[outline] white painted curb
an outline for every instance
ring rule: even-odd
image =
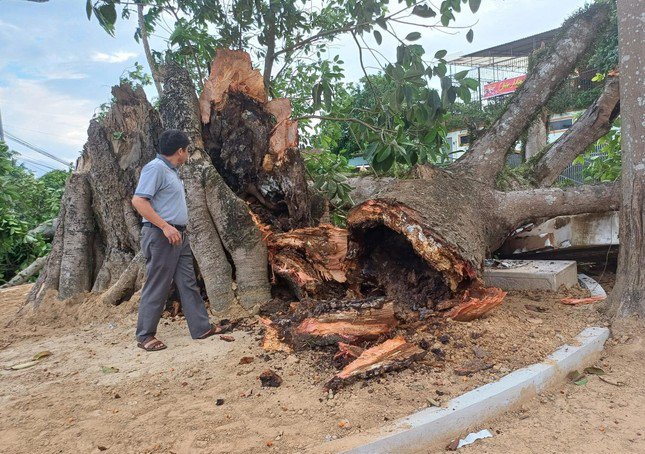
[[[603,349],[604,344],[609,336],[609,328],[592,327],[584,330],[575,338],[580,345],[574,346],[566,345],[558,349],[544,361],[513,372],[498,381],[477,388],[450,401],[447,408],[429,408],[397,421],[390,426],[378,430],[373,441],[344,452],[353,454],[396,453],[414,451],[439,440],[460,435],[467,429],[481,426],[484,421],[499,415],[526,398],[538,393],[555,381],[561,379],[572,370],[580,369],[594,361]],[[347,446],[351,439],[343,439],[343,445]],[[358,435],[364,440],[366,433]]]
[[[600,284],[592,278],[584,274],[581,273],[577,275],[580,285],[590,291],[592,297],[602,297],[606,298],[607,296],[606,292]]]

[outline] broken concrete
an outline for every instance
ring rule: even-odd
[[[487,286],[497,287],[507,290],[548,290],[557,291],[560,286],[571,287],[577,284],[578,280],[577,273],[577,265],[575,261],[537,260],[496,260],[488,261],[484,269],[484,280]]]
[[[560,216],[536,225],[531,224],[519,229],[505,241],[500,251],[505,255],[516,254],[535,251],[584,248],[613,245],[619,244],[618,233],[618,213],[614,212],[604,213],[584,214],[572,216]]]

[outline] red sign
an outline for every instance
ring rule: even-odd
[[[508,79],[501,81],[491,83],[484,85],[484,91],[483,98],[485,99],[494,97],[514,92],[523,83],[526,78],[526,75],[522,75],[517,77]]]

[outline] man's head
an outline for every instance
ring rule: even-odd
[[[189,137],[182,131],[175,129],[169,129],[162,133],[159,139],[159,153],[168,158],[172,161],[176,161],[176,165],[182,165],[188,160],[188,152],[187,148],[190,143]]]

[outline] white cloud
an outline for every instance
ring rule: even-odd
[[[77,72],[68,70],[55,70],[44,74],[43,75],[46,80],[76,80],[85,79],[89,77],[87,74]]]
[[[49,89],[45,82],[13,78],[5,81],[6,85],[0,86],[0,104],[2,108],[2,117],[5,129],[13,134],[62,158],[71,161],[76,159],[87,137],[87,127],[96,107],[95,102]],[[22,147],[10,142],[11,146],[22,152]],[[38,160],[47,161],[47,158],[40,156]]]
[[[137,53],[131,52],[122,51],[118,51],[111,54],[100,52],[94,52],[91,57],[91,60],[96,62],[117,63],[121,63],[126,61],[132,58],[137,56]]]

